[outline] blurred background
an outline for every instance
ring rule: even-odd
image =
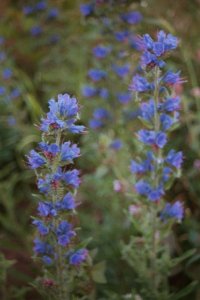
[[[31,224],[31,216],[36,213],[36,201],[32,195],[36,192],[35,178],[32,171],[27,168],[26,153],[40,141],[40,133],[37,128],[41,117],[48,109],[48,100],[60,93],[68,93],[78,98],[81,108],[80,122],[88,128],[88,133],[82,137],[75,140],[81,147],[82,155],[77,163],[82,175],[82,184],[78,194],[81,230],[82,238],[92,237],[90,247],[95,254],[96,267],[97,299],[120,299],[130,291],[134,284],[132,269],[122,260],[120,240],[126,241],[130,234],[130,228],[124,212],[131,203],[131,198],[125,195],[131,180],[129,168],[130,161],[138,147],[134,139],[134,133],[138,125],[136,119],[138,113],[134,101],[127,88],[137,68],[138,56],[136,40],[138,36],[147,33],[154,35],[159,29],[172,33],[180,39],[180,46],[169,62],[171,69],[180,70],[185,81],[184,85],[177,86],[177,92],[182,97],[181,126],[173,133],[172,142],[174,148],[184,152],[184,164],[182,174],[175,182],[168,193],[169,200],[178,197],[185,203],[185,220],[175,227],[171,242],[172,252],[180,255],[188,250],[195,249],[195,254],[182,262],[178,268],[174,269],[169,279],[172,290],[177,291],[196,280],[198,284],[180,299],[200,299],[200,136],[200,41],[199,37],[200,19],[200,1],[151,0],[131,1],[121,0],[99,0],[88,2],[76,0],[23,1],[1,0],[0,7],[0,198],[0,298],[25,300],[42,299],[31,284],[41,272],[41,267],[31,260],[34,231]],[[126,17],[128,12],[136,12],[133,18]]]

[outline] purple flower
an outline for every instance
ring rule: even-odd
[[[161,219],[164,220],[172,218],[175,219],[180,222],[183,218],[184,212],[183,205],[180,201],[176,201],[174,204],[168,203],[166,205],[164,209],[161,213]]]
[[[45,217],[52,216],[56,216],[57,214],[57,212],[53,205],[53,203],[49,202],[39,202],[38,208],[38,212],[40,216]]]
[[[6,91],[5,87],[1,86],[0,87],[0,95],[4,95]]]
[[[141,66],[145,68],[147,66],[151,67],[158,66],[161,68],[165,66],[165,62],[162,60],[157,59],[157,56],[148,51],[145,51],[141,57]]]
[[[144,180],[141,180],[137,182],[134,187],[135,187],[136,192],[141,195],[148,195],[151,191],[151,187],[149,183]]]
[[[129,32],[127,31],[119,31],[121,32],[116,32],[115,35],[116,40],[120,42],[123,42],[127,40],[129,36]]]
[[[129,12],[121,15],[122,20],[128,23],[129,24],[135,24],[139,23],[142,19],[142,16],[140,12],[136,11],[131,11],[133,12]]]
[[[104,58],[111,52],[111,48],[112,47],[108,46],[99,45],[93,48],[93,53],[95,57],[100,58]]]
[[[83,87],[82,90],[82,94],[84,97],[88,97],[89,98],[93,97],[97,94],[98,90],[94,87],[87,85]]]
[[[28,156],[28,162],[31,168],[31,169],[35,169],[40,167],[46,163],[45,159],[38,153],[34,150],[31,150]]]
[[[37,255],[38,254],[49,254],[49,255],[53,254],[53,247],[49,244],[40,240],[41,239],[36,238],[34,241],[34,248],[33,248]]]
[[[141,111],[141,117],[145,120],[149,122],[151,122],[154,117],[155,111],[155,105],[154,100],[150,99],[152,100],[149,100],[146,104],[145,102],[141,103],[140,107]]]
[[[33,13],[34,11],[33,7],[31,6],[25,6],[24,5],[23,10],[24,15],[29,15]]]
[[[72,238],[73,237],[77,234],[74,233],[76,232],[72,230],[72,225],[66,221],[61,221],[57,228],[56,233],[58,240],[58,244],[62,246],[65,246],[69,244]]]
[[[169,129],[175,122],[173,118],[166,114],[161,114],[160,117],[160,121],[162,126],[162,130],[164,130],[164,131]]]
[[[58,202],[56,207],[61,210],[71,210],[75,208],[76,206],[74,198],[70,192],[69,192],[64,196],[63,200]]]
[[[176,151],[172,149],[172,151],[171,149],[167,155],[166,160],[166,162],[169,164],[178,169],[182,167],[181,166],[183,161],[183,153],[181,151],[177,152]]]
[[[72,125],[68,128],[69,132],[73,133],[74,134],[79,134],[84,132],[85,130],[85,126],[81,125],[73,125],[75,124]]]
[[[163,102],[165,103],[160,104],[160,108],[165,111],[169,112],[173,112],[179,110],[180,108],[180,99],[179,97],[175,97],[173,98],[168,98]]]
[[[36,226],[38,230],[41,235],[47,235],[49,232],[49,228],[46,226],[44,224],[41,220],[34,220],[32,223]]]
[[[120,150],[123,146],[123,144],[121,140],[120,139],[116,139],[112,141],[110,145],[110,147],[114,150]]]
[[[11,69],[7,68],[3,70],[2,75],[3,79],[6,80],[7,80],[11,78],[13,73]]]
[[[135,75],[132,79],[132,82],[129,88],[131,90],[137,92],[145,92],[151,90],[152,90],[153,87],[152,84],[149,83],[146,78],[139,75]]]
[[[66,183],[74,188],[77,188],[80,184],[79,171],[75,169],[71,171],[67,171],[67,172],[63,174],[63,179]]]
[[[107,73],[105,71],[97,69],[90,69],[88,73],[89,77],[94,81],[96,82],[102,80],[100,79],[104,79],[107,75]]]
[[[103,108],[96,108],[93,113],[94,118],[98,120],[105,119],[109,118],[110,116],[109,112],[105,109]]]
[[[167,139],[166,134],[160,131],[161,132],[157,132],[143,129],[138,131],[138,139],[142,142],[149,145],[153,145],[159,147],[159,148],[163,148],[167,141]]]
[[[139,163],[134,160],[131,161],[130,169],[132,173],[137,174],[144,174],[146,172],[151,172],[154,168],[153,164],[152,163],[154,159],[153,154],[151,151],[148,151],[147,154],[147,158],[143,161],[140,163]]]
[[[43,264],[50,265],[53,263],[52,257],[51,259],[49,256],[45,255],[42,257],[42,261],[45,263]]]
[[[180,71],[176,73],[175,73],[171,71],[167,71],[165,75],[162,77],[162,81],[166,84],[171,86],[174,85],[183,83],[183,81],[180,77]]]
[[[50,20],[57,18],[59,14],[59,12],[57,8],[51,8],[48,13],[47,19],[48,18]]]
[[[89,124],[90,128],[95,129],[97,129],[103,126],[104,126],[104,124],[101,120],[91,119],[89,122]]]
[[[107,89],[105,88],[101,88],[98,93],[100,98],[105,99],[107,99],[109,95],[109,93]]]
[[[131,101],[132,97],[131,93],[129,92],[125,92],[127,93],[121,93],[117,94],[117,98],[120,103],[125,104],[129,103]]]
[[[80,150],[77,146],[76,144],[71,144],[71,142],[65,142],[61,147],[61,160],[64,161],[71,161],[75,158],[77,158],[80,154]]]
[[[47,8],[47,4],[46,1],[42,1],[38,2],[35,6],[35,10],[41,11],[46,9]]]
[[[88,255],[88,250],[86,249],[80,249],[78,250],[71,255],[70,256],[69,260],[70,264],[75,265],[76,265],[76,266],[81,264],[84,260],[85,261]]]
[[[40,36],[42,32],[42,28],[38,25],[34,25],[36,26],[33,26],[30,30],[31,35],[35,37],[39,36],[39,34]]]
[[[158,187],[156,188],[152,188],[149,194],[148,195],[148,199],[151,201],[159,201],[164,194],[164,191],[162,187]]]
[[[89,3],[85,4],[81,4],[80,7],[80,11],[82,15],[86,17],[87,16],[88,16],[93,13],[94,9],[94,5],[92,3]]]
[[[114,72],[121,78],[123,78],[128,75],[128,74],[130,71],[130,65],[128,64],[127,64],[120,66],[114,65],[113,68]]]

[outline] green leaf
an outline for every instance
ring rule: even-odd
[[[187,286],[175,295],[172,295],[170,298],[170,300],[176,300],[181,299],[192,292],[197,287],[198,283],[198,281],[195,281],[193,282]]]

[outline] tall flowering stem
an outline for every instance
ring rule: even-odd
[[[31,168],[34,169],[37,177],[37,186],[40,193],[38,207],[38,216],[33,218],[33,224],[37,229],[37,234],[34,240],[34,251],[36,256],[44,265],[44,277],[41,282],[43,287],[48,287],[47,293],[50,297],[50,290],[55,299],[71,299],[74,295],[78,297],[75,290],[79,281],[85,281],[84,274],[85,270],[90,262],[88,251],[79,240],[77,232],[78,228],[77,223],[76,209],[78,204],[75,200],[76,190],[80,184],[79,171],[73,167],[73,162],[80,154],[80,150],[76,144],[66,140],[66,133],[76,134],[84,132],[85,126],[75,124],[78,118],[79,107],[76,99],[71,97],[67,94],[60,94],[57,101],[52,98],[49,102],[49,111],[44,119],[42,117],[40,128],[42,135],[42,141],[39,143],[37,151],[31,150],[28,156],[28,162]],[[78,292],[81,296],[81,287]]]
[[[171,185],[175,177],[180,176],[180,170],[183,158],[182,151],[177,152],[168,145],[171,131],[176,128],[179,122],[180,99],[175,93],[175,86],[183,82],[180,76],[180,72],[166,71],[166,66],[165,58],[178,46],[178,39],[170,34],[160,31],[157,35],[157,41],[153,40],[150,35],[146,34],[139,39],[138,46],[141,51],[141,59],[139,71],[133,78],[129,89],[134,92],[135,98],[138,102],[140,113],[139,119],[142,123],[143,128],[135,134],[141,146],[140,154],[137,159],[131,161],[131,171],[134,175],[135,182],[134,187],[137,196],[134,204],[130,206],[130,219],[135,231],[129,244],[124,247],[124,257],[134,268],[141,286],[136,288],[137,292],[145,299],[169,299],[168,277],[173,266],[173,261],[170,257],[169,244],[167,240],[172,232],[171,228],[174,223],[183,219],[183,205],[181,201],[177,200],[170,202],[165,202],[164,198],[166,191]]]

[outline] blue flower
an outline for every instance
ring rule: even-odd
[[[167,141],[167,139],[166,134],[160,131],[161,132],[157,132],[143,129],[138,131],[138,139],[142,142],[149,145],[153,145],[159,147],[159,148],[163,148]]]
[[[49,265],[51,265],[53,262],[52,258],[46,255],[45,254],[42,258],[42,262],[43,260],[44,264]]]
[[[41,11],[46,9],[47,8],[47,4],[46,1],[42,1],[38,2],[35,6],[35,10]]]
[[[144,180],[141,180],[137,182],[134,187],[135,187],[136,192],[141,195],[148,195],[151,191],[151,187],[149,183]]]
[[[85,85],[82,89],[82,94],[85,98],[86,97],[90,98],[95,96],[96,95],[97,95],[98,90],[94,87],[87,85]]]
[[[152,163],[154,159],[153,153],[150,151],[148,151],[147,154],[147,158],[143,161],[140,163],[139,163],[134,160],[131,161],[130,169],[132,173],[137,174],[144,174],[144,173],[153,171],[154,167]]]
[[[80,7],[80,11],[82,15],[86,17],[87,16],[88,16],[93,13],[94,9],[94,5],[92,3],[89,3],[85,4],[81,4]]]
[[[175,150],[171,149],[167,155],[166,160],[167,163],[178,169],[182,167],[181,166],[183,161],[183,153],[181,151],[177,152]]]
[[[45,255],[45,254],[49,255],[53,254],[53,247],[49,244],[40,240],[41,239],[36,238],[34,241],[35,247],[34,245],[34,249],[33,247],[34,251],[38,254],[42,254]]]
[[[155,111],[155,105],[154,100],[150,99],[147,103],[143,102],[143,104],[142,102],[140,106],[141,112],[141,117],[145,120],[149,122],[151,122],[154,117]]]
[[[125,92],[127,93],[121,93],[117,94],[117,98],[120,103],[125,104],[129,103],[131,101],[132,97],[131,93],[129,92]]]
[[[74,198],[70,192],[69,192],[64,196],[63,200],[59,201],[56,206],[58,209],[63,210],[70,210],[75,209],[76,206]]]
[[[110,115],[108,111],[109,110],[107,110],[103,108],[96,108],[93,113],[94,118],[98,120],[105,119],[110,117]]]
[[[71,142],[64,142],[66,143],[62,144],[61,149],[61,160],[64,161],[70,161],[70,162],[75,158],[77,158],[80,154],[80,150],[77,146],[76,144],[71,144]]]
[[[54,207],[53,203],[49,202],[45,201],[47,202],[39,202],[38,207],[37,209],[40,216],[45,217],[52,216],[56,216],[57,214],[57,212],[55,208]]]
[[[6,91],[5,87],[1,86],[0,87],[0,95],[4,95]]]
[[[129,24],[135,24],[139,23],[142,19],[142,16],[140,12],[136,11],[131,11],[133,12],[129,12],[121,15],[122,20],[128,23]]]
[[[166,131],[167,130],[172,126],[175,122],[173,118],[166,114],[161,114],[160,116],[160,120],[162,128],[162,130]]]
[[[31,35],[35,37],[39,36],[39,34],[40,36],[42,32],[42,28],[38,25],[34,25],[36,26],[33,26],[30,30]]]
[[[169,218],[175,219],[180,222],[183,218],[184,214],[184,211],[182,203],[180,201],[176,201],[174,204],[168,203],[166,205],[164,209],[161,213],[161,218],[162,220],[171,219]]]
[[[114,65],[113,68],[114,72],[121,78],[123,78],[128,75],[128,74],[130,71],[130,65],[128,64],[127,64],[120,66]]]
[[[162,81],[166,84],[171,86],[173,85],[180,84],[184,81],[180,78],[180,71],[179,71],[176,73],[175,73],[171,71],[167,71],[165,75],[162,77]]]
[[[119,31],[121,32],[116,32],[115,35],[116,40],[120,42],[123,42],[127,40],[130,34],[128,31]]]
[[[3,62],[6,58],[6,53],[2,51],[0,53],[0,62]]]
[[[152,84],[149,83],[146,78],[141,76],[137,74],[138,75],[135,75],[132,79],[131,85],[130,85],[129,89],[136,92],[144,92],[152,90],[153,87]]]
[[[35,169],[40,167],[46,163],[46,160],[38,153],[34,150],[31,150],[28,156],[28,162],[31,168],[31,169]]]
[[[2,75],[3,79],[6,80],[10,79],[12,77],[13,73],[13,71],[11,69],[7,68],[3,70]]]
[[[60,151],[60,149],[58,145],[54,143],[55,144],[50,144],[50,145],[44,142],[40,142],[39,145],[40,149],[44,152],[45,156],[51,159],[52,158],[56,156]]]
[[[120,139],[116,139],[112,141],[110,145],[110,147],[114,150],[120,150],[123,146],[123,144],[121,140]]]
[[[97,69],[90,69],[88,73],[89,77],[94,81],[96,82],[102,80],[100,79],[104,79],[107,75],[107,73],[105,71]]]
[[[59,14],[59,12],[57,8],[51,8],[48,13],[48,16],[47,17],[49,20],[57,18]]]
[[[111,52],[111,48],[112,47],[108,46],[99,45],[93,48],[93,53],[95,57],[100,58],[104,58]]]
[[[44,224],[41,220],[34,220],[32,223],[36,226],[38,230],[41,235],[47,235],[49,232],[49,228],[45,225]]]
[[[29,15],[33,13],[34,11],[33,7],[31,6],[25,6],[24,5],[23,10],[24,15]]]
[[[66,221],[61,221],[56,230],[56,234],[58,239],[58,244],[64,246],[68,245],[73,237],[77,234],[74,233],[76,232],[72,230],[72,225]]]
[[[11,91],[10,96],[13,100],[14,99],[20,96],[20,90],[17,88],[15,88]]]
[[[97,129],[103,126],[104,126],[104,124],[101,120],[91,119],[89,122],[89,124],[90,128],[95,129]]]
[[[141,57],[141,66],[145,68],[147,66],[152,67],[159,66],[161,68],[165,66],[165,62],[162,60],[157,59],[157,56],[148,51],[145,51]]]
[[[168,112],[172,112],[176,111],[180,109],[180,99],[179,97],[175,97],[173,98],[168,98],[163,102],[165,103],[160,104],[160,108],[159,106],[160,109],[165,111]]]
[[[71,255],[70,254],[70,258],[69,260],[70,264],[75,265],[75,266],[79,265],[84,261],[85,261],[88,255],[88,250],[86,249],[80,249],[78,250]]]
[[[99,92],[98,93],[100,98],[105,99],[107,99],[109,95],[108,89],[104,88],[99,89]]]
[[[151,201],[159,201],[164,194],[164,191],[162,186],[160,186],[156,188],[151,188],[151,190],[149,194],[148,195],[148,199]]]
[[[81,125],[76,125],[72,124],[74,125],[69,126],[68,130],[70,130],[68,131],[74,134],[79,134],[84,132],[85,130],[85,126]]]
[[[63,179],[66,183],[74,188],[77,188],[80,184],[79,171],[75,169],[71,171],[67,171],[67,172],[63,174]]]

